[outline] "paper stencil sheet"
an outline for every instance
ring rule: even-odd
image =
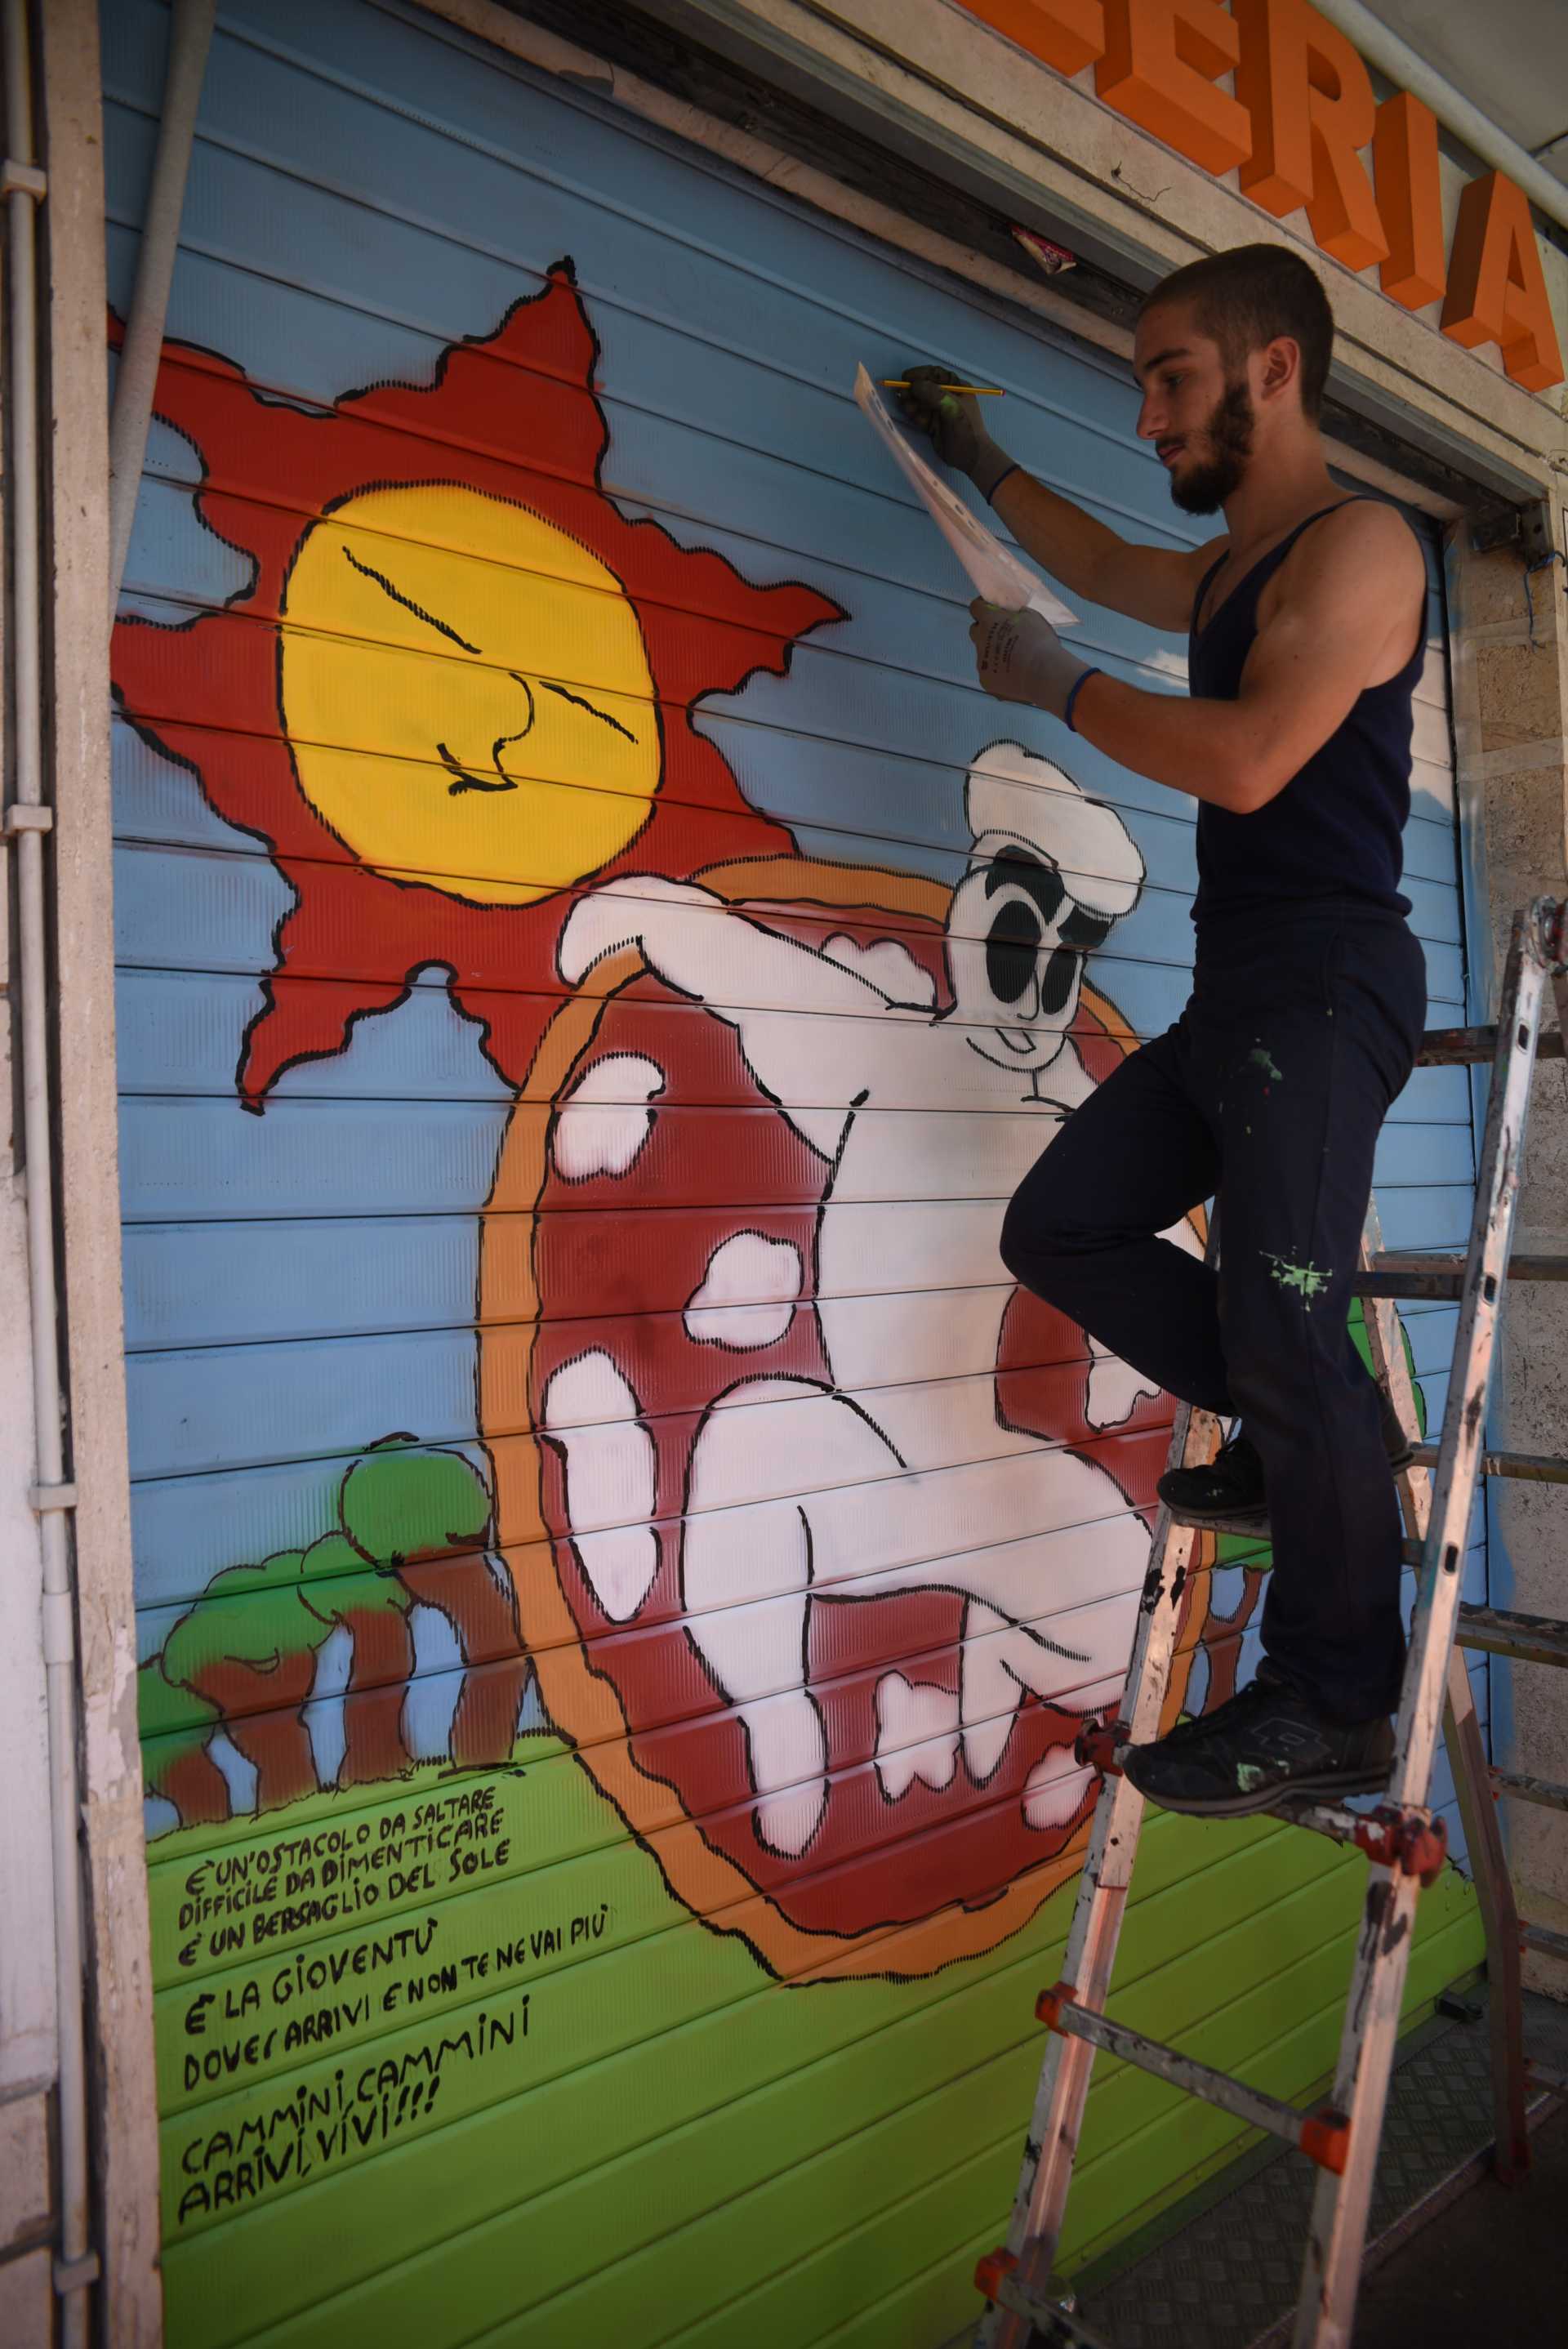
[[[1057,627],[1075,626],[1078,616],[1036,574],[1005,547],[910,443],[862,364],[857,368],[855,400],[921,498],[981,597],[1010,610],[1033,608]]]

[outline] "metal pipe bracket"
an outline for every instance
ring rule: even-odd
[[[67,1511],[75,1509],[77,1505],[77,1486],[74,1481],[49,1485],[35,1484],[28,1488],[28,1505],[37,1515],[51,1511]]]
[[[54,813],[52,808],[41,803],[17,801],[11,803],[5,810],[0,823],[0,838],[8,841],[24,833],[44,833],[52,832],[54,825]]]
[[[0,197],[25,196],[36,202],[42,202],[46,194],[46,176],[41,169],[6,158],[0,165]]]

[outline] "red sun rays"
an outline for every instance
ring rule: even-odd
[[[789,833],[752,812],[721,753],[692,728],[691,709],[702,696],[735,690],[757,669],[783,675],[800,636],[843,613],[832,601],[798,584],[754,587],[717,554],[685,550],[655,522],[626,520],[598,484],[608,433],[593,388],[597,346],[567,262],[560,263],[537,296],[518,302],[490,337],[448,347],[428,388],[391,384],[345,396],[328,411],[307,412],[262,397],[236,366],[194,345],[165,343],[155,411],[193,443],[203,465],[198,508],[206,524],[255,561],[251,589],[183,626],[122,617],[113,634],[113,680],[125,715],[158,747],[195,771],[207,798],[225,819],[264,841],[297,900],[277,929],[275,963],[240,1057],[241,1100],[258,1111],[273,1081],[293,1062],[341,1050],[355,1016],[390,1008],[421,964],[449,966],[453,1002],[487,1027],[486,1050],[507,1081],[521,1087],[556,1002],[553,946],[570,899],[564,891],[524,905],[475,905],[426,885],[396,883],[357,863],[303,796],[279,718],[278,625],[291,561],[318,515],[364,487],[454,481],[530,508],[589,547],[621,581],[638,615],[662,715],[663,780],[641,833],[593,878],[650,868],[678,878],[723,858],[789,852]]]

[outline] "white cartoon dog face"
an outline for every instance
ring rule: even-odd
[[[958,1019],[992,1028],[995,1040],[975,1048],[1004,1067],[1039,1068],[1055,1058],[1078,1010],[1084,957],[1137,901],[1144,872],[1142,858],[1114,810],[1087,798],[1062,769],[1014,743],[1001,743],[984,752],[970,770],[965,807],[975,843],[970,870],[954,893],[948,920],[947,952]]]

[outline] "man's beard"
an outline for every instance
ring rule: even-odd
[[[1254,413],[1245,377],[1230,383],[1210,419],[1205,433],[1213,451],[1207,464],[1196,466],[1183,479],[1172,474],[1171,481],[1172,500],[1184,512],[1201,516],[1212,515],[1240,488],[1252,455]]]

